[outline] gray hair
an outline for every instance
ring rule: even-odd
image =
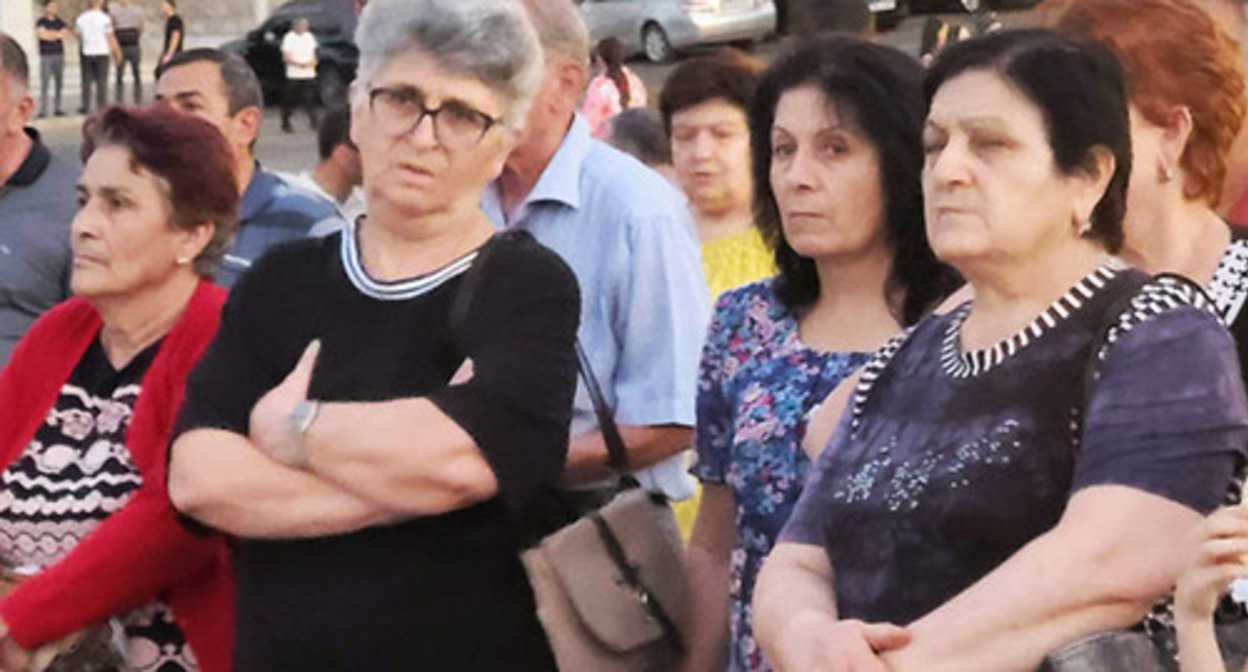
[[[360,61],[356,89],[358,95],[396,55],[411,49],[426,53],[452,72],[477,79],[501,96],[505,104],[504,121],[512,130],[522,128],[528,108],[542,81],[544,69],[542,49],[536,32],[516,0],[371,0],[363,10],[355,37],[360,49]]]
[[[27,90],[29,85],[29,70],[28,61],[24,51],[16,39],[6,33],[0,32],[0,74],[6,77],[23,91]]]
[[[576,62],[588,65],[590,58],[590,36],[579,9],[569,0],[523,0],[531,20],[536,28],[543,48],[561,55]]]

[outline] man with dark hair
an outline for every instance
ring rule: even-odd
[[[347,105],[333,107],[322,119],[318,132],[318,146],[320,161],[315,170],[280,175],[290,183],[307,190],[333,203],[346,222],[353,222],[364,213],[364,201],[361,187],[363,174],[359,151],[350,138],[351,110]],[[311,233],[316,236],[327,235],[334,232],[336,228],[330,229],[315,228]]]
[[[175,55],[182,51],[185,38],[185,25],[177,10],[176,0],[163,0],[161,4],[161,11],[166,20],[164,44],[156,74],[157,78],[166,63]]]
[[[39,43],[40,57],[40,84],[41,90],[39,112],[40,117],[48,116],[48,93],[49,83],[54,85],[55,115],[60,116],[64,115],[62,104],[64,58],[64,42],[68,33],[68,26],[58,15],[58,3],[54,0],[45,0],[44,5],[44,12],[36,24],[36,30]]]
[[[53,156],[33,128],[28,127],[35,106],[28,88],[29,72],[25,53],[12,37],[0,32],[0,367],[7,363],[13,347],[38,316],[67,297],[72,255],[70,248],[70,226],[76,211],[75,192],[80,170]]]
[[[157,99],[213,123],[226,138],[235,154],[236,174],[242,192],[239,232],[217,275],[217,282],[228,288],[271,245],[287,240],[306,237],[315,226],[319,230],[344,226],[334,207],[323,199],[289,184],[276,175],[263,169],[254,156],[253,148],[261,129],[263,100],[260,84],[250,66],[238,55],[213,49],[192,49],[176,55],[166,63],[157,82]]]
[[[81,112],[85,114],[90,110],[91,100],[94,94],[97,109],[101,109],[107,105],[107,76],[110,56],[119,61],[121,57],[121,51],[114,32],[111,18],[102,9],[102,0],[88,0],[88,8],[78,16],[75,22],[75,29],[80,41],[80,53],[82,88],[82,101]]]

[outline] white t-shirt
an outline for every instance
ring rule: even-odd
[[[108,38],[112,30],[112,22],[109,16],[100,10],[88,10],[79,15],[75,23],[76,31],[82,40],[82,52],[84,56],[107,56],[111,54],[111,49]]]
[[[286,64],[286,79],[301,80],[316,79],[316,65],[298,65],[296,64],[315,63],[317,44],[315,37],[310,31],[302,34],[297,33],[292,30],[285,35],[282,41],[281,49],[283,56],[291,59],[295,62]]]

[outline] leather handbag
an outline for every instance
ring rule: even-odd
[[[0,672],[114,672],[124,669],[124,656],[120,643],[119,625],[111,620],[102,624],[81,629],[61,639],[42,645],[30,652],[30,658],[26,666],[20,670],[4,669]],[[24,577],[10,570],[0,570],[0,597],[11,592]]]
[[[564,672],[630,672],[674,670],[685,650],[682,629],[686,614],[687,586],[682,563],[682,544],[673,513],[664,495],[644,491],[628,474],[626,449],[582,347],[576,343],[580,372],[591,397],[609,455],[608,463],[616,474],[615,493],[601,508],[589,512],[545,537],[521,555],[535,596],[538,617],[548,637],[559,669]]]

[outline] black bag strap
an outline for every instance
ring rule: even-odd
[[[578,338],[575,345],[578,361],[578,368],[590,397],[608,453],[607,465],[620,477],[628,477],[628,459],[627,450],[615,421],[613,411],[607,403],[582,342]]]
[[[646,586],[635,564],[630,561],[621,543],[599,511],[591,511],[588,516],[595,526],[600,538],[619,574],[617,578],[625,586],[632,591],[648,615],[659,625],[666,643],[678,654],[683,653],[685,648],[682,635],[656,595]],[[661,501],[654,505],[664,505]]]

